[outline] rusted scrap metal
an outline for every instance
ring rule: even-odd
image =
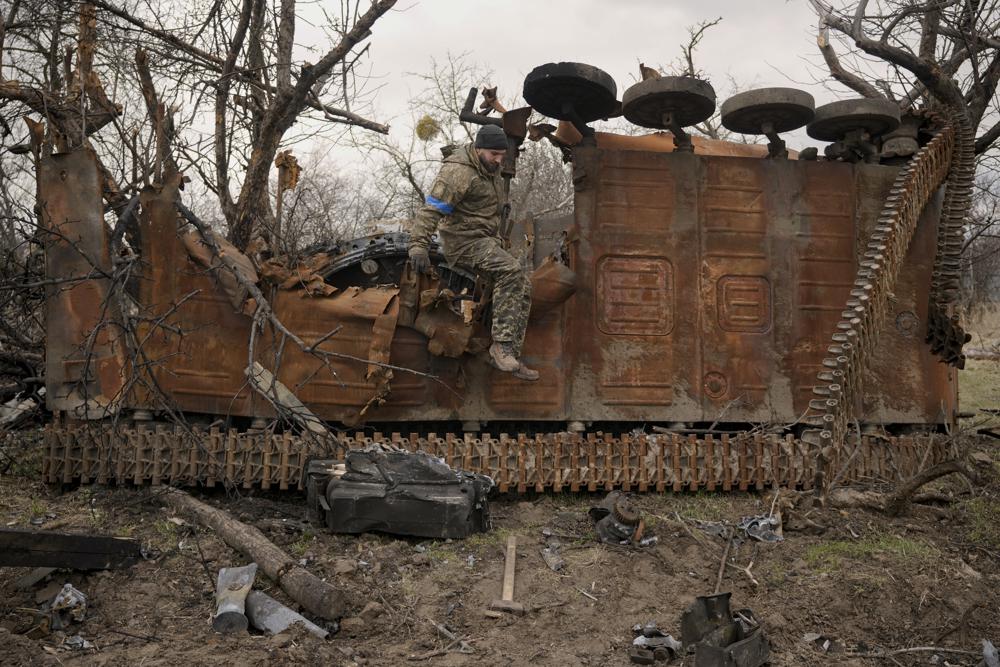
[[[130,566],[142,558],[141,546],[136,540],[129,538],[11,529],[0,529],[0,565],[7,566],[51,567],[84,570],[111,569]]]
[[[146,372],[163,397],[136,390],[122,395],[123,406],[148,410],[165,398],[172,410],[214,418],[273,417],[281,411],[246,383],[246,366],[268,368],[318,421],[354,425],[366,420],[385,432],[441,429],[446,422],[488,423],[493,434],[522,423],[531,436],[397,436],[403,447],[445,457],[450,466],[491,475],[503,491],[562,489],[680,490],[822,485],[826,470],[847,482],[862,475],[899,478],[937,460],[940,448],[915,437],[861,440],[852,452],[842,436],[855,410],[860,425],[885,424],[889,433],[909,433],[912,425],[941,431],[956,419],[955,375],[919,339],[921,321],[936,322],[925,268],[939,251],[933,246],[940,203],[932,193],[948,165],[946,126],[904,170],[872,164],[755,160],[728,144],[695,142],[695,155],[664,153],[664,137],[627,138],[604,136],[573,149],[575,204],[573,219],[538,220],[512,237],[533,239],[524,249],[536,270],[534,304],[524,355],[541,369],[542,381],[529,387],[488,367],[475,353],[487,344],[488,289],[461,268],[439,263],[437,279],[405,272],[405,235],[381,235],[332,247],[296,267],[273,260],[256,268],[202,230],[186,239],[179,237],[176,181],[158,184],[143,191],[140,229],[146,251],[137,302],[144,312],[134,354],[147,362],[118,368],[108,386]],[[193,438],[166,429],[69,428],[60,424],[50,430],[46,477],[53,481],[117,481],[302,488],[307,457],[333,458],[367,442],[357,435],[334,444],[310,444],[291,434],[212,432]],[[625,430],[630,423],[726,424],[797,423],[810,408],[809,426],[831,437],[734,434],[718,437],[671,433],[656,436],[564,433],[589,423]],[[837,327],[832,369],[819,366],[825,332]],[[47,380],[58,385],[79,385],[66,368],[49,368]],[[64,317],[74,328],[64,339],[87,341],[87,323]],[[49,402],[67,418],[96,417],[93,412]],[[871,237],[867,255],[859,259],[855,239]],[[106,229],[92,224],[95,243],[106,245]],[[46,358],[64,358],[55,335]],[[53,316],[68,313],[74,304],[55,301]],[[958,334],[942,322],[943,347]],[[222,285],[227,271],[235,279],[236,291]],[[812,392],[820,369],[820,401]],[[881,336],[872,327],[889,322]]]
[[[638,544],[642,541],[645,529],[645,522],[640,512],[627,496],[618,491],[611,491],[600,504],[590,509],[587,513],[595,524],[595,530],[601,542],[622,545]]]
[[[114,428],[92,425],[78,428],[56,425],[46,428],[47,454],[42,475],[49,483],[116,483],[259,487],[265,489],[305,489],[305,463],[312,458],[344,459],[347,450],[383,443],[432,454],[454,468],[491,476],[501,493],[616,490],[632,491],[761,490],[768,487],[813,488],[818,448],[792,436],[762,435],[627,434],[569,433],[499,436],[465,434],[391,435],[357,433],[340,437],[334,448],[320,447],[314,439],[291,435],[214,429],[200,432],[197,447],[187,442],[185,434],[162,427]],[[854,452],[835,451],[829,462],[845,484],[866,479],[901,480],[947,458],[946,437],[930,435],[885,438],[865,435]]]
[[[760,624],[750,609],[730,610],[731,592],[698,597],[683,613],[681,619],[681,635],[686,650],[695,650],[694,664],[698,667],[758,667],[768,662],[770,647]]]
[[[525,345],[525,356],[541,368],[542,380],[532,387],[492,370],[475,353],[489,344],[482,322],[489,308],[480,286],[457,267],[438,266],[440,281],[405,274],[405,235],[382,235],[341,244],[297,267],[261,266],[258,285],[278,285],[266,307],[313,352],[281,344],[282,335],[262,331],[253,354],[321,420],[351,424],[377,422],[380,428],[406,430],[411,422],[534,422],[543,433],[557,431],[568,421],[690,423],[795,423],[808,407],[825,332],[836,326],[855,274],[855,237],[871,232],[897,169],[866,164],[775,162],[735,157],[728,144],[716,142],[688,157],[650,148],[659,138],[619,145],[599,136],[597,146],[574,148],[576,199],[573,219],[540,220],[530,259],[536,267],[535,306]],[[274,408],[245,383],[252,319],[234,310],[230,296],[178,236],[175,184],[166,183],[143,192],[140,229],[148,252],[137,299],[146,316],[140,324],[141,372],[149,372],[174,410],[217,417],[274,417]],[[891,322],[876,349],[860,423],[945,426],[954,420],[955,379],[917,339],[929,287],[923,268],[933,258],[934,209],[926,212],[896,286]],[[125,399],[128,408],[155,409],[154,399],[137,391]],[[549,261],[560,238],[566,261]],[[891,398],[877,388],[896,387]]]
[[[110,416],[121,406],[124,385],[125,343],[119,336],[119,329],[110,323],[117,319],[118,303],[112,294],[112,261],[103,216],[102,183],[96,158],[90,150],[79,150],[40,159],[37,178],[38,202],[42,225],[41,237],[45,245],[47,287],[46,292],[46,401],[50,410],[61,410],[76,418],[97,419]]]

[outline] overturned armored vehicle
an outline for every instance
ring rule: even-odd
[[[115,287],[100,277],[81,281],[49,298],[48,405],[60,417],[50,430],[46,474],[50,481],[128,481],[303,487],[307,459],[343,457],[345,449],[383,440],[442,456],[450,465],[491,475],[500,489],[720,489],[824,483],[822,479],[909,475],[941,456],[935,434],[955,424],[957,404],[956,375],[964,334],[951,317],[955,243],[962,221],[944,186],[955,173],[956,137],[948,118],[929,114],[900,121],[898,109],[865,100],[813,109],[811,96],[786,89],[769,89],[731,98],[722,107],[722,122],[736,132],[768,136],[768,147],[690,138],[684,128],[704,121],[716,108],[711,86],[691,78],[653,77],[628,89],[619,104],[611,77],[585,65],[562,63],[538,67],[525,82],[525,100],[560,125],[526,127],[524,108],[492,117],[472,113],[473,91],[463,120],[502,124],[514,149],[529,133],[550,138],[572,162],[575,203],[572,217],[513,222],[510,239],[532,273],[533,308],[523,354],[542,377],[525,383],[488,365],[490,285],[433,252],[437,272],[428,276],[408,270],[406,233],[379,235],[318,249],[298,265],[248,259],[199,226],[178,202],[177,178],[146,189],[139,202],[140,280],[132,298],[114,298]],[[110,266],[110,233],[104,228],[94,166],[83,152],[47,158],[39,176],[46,220]],[[829,143],[824,156],[788,154],[778,134],[807,124],[811,136]],[[594,132],[587,123],[618,114],[644,127],[671,130],[640,137]],[[287,394],[341,435],[331,440],[289,418]],[[47,255],[51,275],[80,275],[79,258],[57,241]],[[134,332],[100,324],[96,311],[137,321]],[[89,203],[83,218],[62,204],[70,199]],[[194,429],[175,427],[167,418],[182,413]],[[84,176],[69,185],[60,175],[72,170]]]

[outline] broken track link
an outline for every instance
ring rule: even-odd
[[[830,355],[822,360],[823,369],[817,376],[819,383],[815,388],[805,420],[811,427],[803,435],[803,440],[811,447],[817,447],[816,488],[823,488],[825,476],[844,445],[848,428],[862,395],[863,376],[885,320],[890,298],[922,212],[951,171],[954,157],[955,131],[951,124],[943,123],[937,115],[938,126],[932,138],[900,171],[896,178],[861,257],[853,288],[827,351]]]
[[[425,451],[439,457],[454,468],[490,475],[501,492],[596,491],[676,492],[701,489],[726,491],[786,487],[811,488],[816,472],[817,448],[791,436],[744,433],[717,437],[678,433],[638,435],[555,433],[491,437],[454,434],[403,437],[397,433],[385,438],[381,434],[344,436],[331,449],[290,433],[278,434],[213,430],[175,431],[165,426],[126,428],[96,425],[72,427],[52,425],[45,430],[47,450],[42,477],[49,483],[112,483],[189,485],[276,489],[304,489],[306,464],[312,458],[342,458],[348,449],[367,447],[374,443],[391,443],[410,451]],[[894,481],[910,477],[920,469],[945,458],[944,438],[932,435],[900,437],[863,436],[859,451],[830,459],[845,483],[866,477]]]

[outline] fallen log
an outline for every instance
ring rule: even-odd
[[[260,530],[235,519],[223,511],[210,506],[177,489],[167,487],[163,492],[163,499],[176,511],[183,512],[193,517],[201,524],[211,529],[228,544],[256,562],[263,573],[278,584],[286,594],[311,613],[329,620],[337,620],[343,615],[344,603],[342,593],[300,566],[292,558],[265,537]]]

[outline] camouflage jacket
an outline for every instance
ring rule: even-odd
[[[499,170],[493,174],[489,173],[481,163],[472,143],[453,152],[445,161],[413,223],[411,238],[411,246],[427,248],[432,234],[440,227],[439,236],[446,249],[459,247],[466,241],[486,236],[499,237],[501,199],[503,190]]]

